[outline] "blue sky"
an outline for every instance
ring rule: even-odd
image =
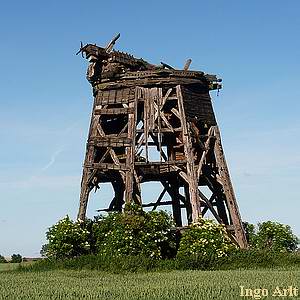
[[[300,1],[284,1],[174,1],[59,1],[29,1],[2,1],[0,12],[0,104],[0,254],[9,255],[16,252],[26,256],[38,255],[41,244],[45,242],[45,230],[67,213],[74,218],[77,214],[80,181],[92,101],[91,90],[85,76],[87,64],[80,56],[75,56],[80,41],[105,45],[117,32],[122,34],[115,48],[128,52],[154,63],[165,62],[177,68],[182,68],[187,57],[194,59],[190,68],[220,75],[225,83],[219,97],[212,93],[215,111],[221,130],[224,147],[243,219],[255,223],[266,220],[273,220],[291,225],[295,233],[300,236],[299,210],[300,158],[300,88],[299,62],[300,52]],[[92,195],[88,215],[93,216],[96,208],[107,207],[109,188],[104,186],[101,196]]]

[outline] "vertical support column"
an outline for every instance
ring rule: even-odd
[[[183,138],[185,156],[187,161],[187,172],[189,191],[190,200],[192,208],[192,218],[193,222],[197,222],[197,220],[201,217],[201,213],[200,200],[198,192],[198,182],[195,168],[193,150],[190,138],[187,121],[186,120],[181,89],[180,85],[176,86],[176,91],[178,100],[179,112],[181,117],[182,135],[182,140]]]
[[[190,199],[189,192],[189,188],[187,184],[184,184],[184,191],[186,203],[186,212],[187,216],[188,224],[191,224],[193,222],[192,215],[192,209]]]
[[[131,202],[132,202],[133,198],[134,178],[134,166],[135,148],[136,126],[136,121],[138,94],[138,89],[140,88],[136,88],[135,95],[135,101],[129,103],[129,108],[133,109],[133,112],[129,113],[128,118],[128,137],[131,141],[131,146],[127,147],[127,151],[126,166],[129,170],[126,171],[125,178],[125,203],[127,204]]]
[[[89,185],[89,178],[91,175],[91,171],[85,166],[84,165],[83,172],[81,183],[80,203],[79,210],[77,218],[81,220],[84,220],[86,216],[87,205],[88,203],[89,194],[92,188]],[[88,144],[87,149],[85,161],[85,165],[91,162],[92,162],[94,154],[94,146],[89,146]]]
[[[89,195],[90,191],[91,191],[92,187],[89,186],[89,182],[90,176],[91,176],[93,171],[87,167],[87,165],[93,163],[94,159],[94,154],[95,148],[93,145],[89,145],[89,139],[92,137],[96,136],[97,130],[97,126],[99,122],[99,116],[94,116],[94,111],[95,103],[94,103],[89,131],[87,146],[86,151],[86,156],[85,156],[83,172],[81,183],[81,188],[80,199],[79,210],[77,218],[83,220],[85,219]]]
[[[232,223],[234,227],[236,237],[240,247],[243,248],[247,248],[247,241],[244,229],[243,228],[242,222],[234,192],[230,177],[221,142],[221,138],[218,126],[215,126],[214,130],[216,139],[215,142],[215,149],[214,147],[216,162],[219,173],[219,177],[222,183],[223,188],[226,199],[227,206]]]
[[[173,192],[170,194],[172,201],[172,205],[173,215],[176,225],[176,226],[180,227],[182,226],[181,207],[179,196],[179,188],[178,181],[176,180],[172,180],[170,181],[169,181],[171,189],[170,188],[170,192]]]

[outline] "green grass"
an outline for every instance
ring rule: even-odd
[[[177,300],[178,299],[226,299],[248,299],[240,297],[240,286],[242,285],[248,288],[256,288],[263,287],[272,290],[277,286],[284,287],[292,285],[300,288],[300,268],[292,270],[282,270],[278,269],[270,270],[245,270],[223,271],[201,271],[197,270],[143,273],[110,274],[102,271],[82,270],[56,270],[40,272],[19,272],[15,271],[9,272],[0,272],[0,299],[12,300],[59,299],[99,299],[103,300],[114,299],[124,300],[163,299]],[[265,299],[277,299],[273,297],[262,298]],[[291,299],[300,299],[299,297],[288,298]]]
[[[157,260],[143,256],[135,256],[115,257],[99,255],[86,255],[75,258],[62,260],[49,260],[47,259],[33,263],[32,265],[19,268],[24,271],[47,271],[60,269],[61,270],[89,270],[106,271],[112,273],[139,272],[160,271],[185,270],[226,270],[249,269],[266,269],[283,268],[288,270],[295,269],[300,269],[300,255],[289,253],[276,253],[268,251],[239,251],[227,257],[219,259],[212,257],[204,259],[200,257],[188,257],[173,259]]]
[[[20,264],[18,263],[0,263],[0,271],[9,271],[14,270],[18,268]]]
[[[20,263],[0,263],[0,272],[3,271],[11,271],[19,269],[21,267],[27,267],[32,266],[34,262],[24,262]]]

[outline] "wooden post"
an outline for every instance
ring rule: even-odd
[[[225,158],[221,142],[221,138],[218,126],[215,126],[214,130],[216,139],[214,148],[216,160],[217,165],[219,174],[220,181],[222,182],[224,193],[226,197],[226,202],[235,231],[235,234],[240,247],[245,249],[247,246],[247,241],[244,229],[242,224],[240,215],[238,207],[233,188],[230,177],[229,172]]]
[[[191,224],[193,222],[192,215],[192,209],[190,201],[189,190],[189,188],[187,184],[184,184],[184,191],[186,202],[186,209],[188,224]]]
[[[198,182],[195,168],[193,150],[189,135],[188,126],[185,115],[182,96],[180,85],[176,86],[176,91],[178,100],[179,112],[181,116],[181,120],[184,148],[185,155],[187,162],[187,172],[189,191],[190,200],[192,208],[192,218],[193,222],[197,222],[200,217],[201,217],[201,213],[200,200],[198,192]]]
[[[180,198],[178,181],[175,179],[170,179],[168,183],[163,181],[162,182],[163,185],[169,194],[171,198],[172,202],[172,205],[173,217],[176,224],[176,226],[181,227],[182,225],[181,207]]]
[[[131,141],[131,144],[127,149],[126,167],[129,169],[126,173],[125,178],[125,203],[127,204],[131,202],[132,202],[133,196],[134,173],[134,167],[135,147],[136,125],[136,112],[138,97],[138,89],[140,88],[136,88],[135,98],[134,102],[129,103],[129,108],[131,108],[134,110],[128,116],[128,137]]]
[[[83,173],[81,183],[81,187],[80,200],[79,209],[77,217],[77,219],[84,220],[86,217],[87,206],[88,202],[89,194],[92,188],[90,185],[89,180],[91,175],[93,171],[88,168],[86,164],[93,162],[95,147],[91,145],[87,144],[86,150],[86,154],[84,162]],[[89,130],[89,139],[92,137],[96,136],[97,132],[97,127],[99,123],[99,116],[95,116],[93,112],[94,112],[95,106],[95,102],[94,102],[90,125]]]

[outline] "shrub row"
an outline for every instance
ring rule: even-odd
[[[139,255],[137,256],[126,256],[120,257],[104,255],[85,255],[74,258],[57,260],[45,259],[28,266],[20,266],[18,271],[46,271],[54,269],[92,270],[105,271],[113,273],[136,272],[161,271],[182,270],[229,270],[240,269],[283,268],[291,269],[293,267],[300,268],[300,255],[296,253],[280,253],[272,251],[252,250],[235,250],[227,256],[219,257],[188,256],[184,257],[178,257],[174,259],[156,259]]]
[[[111,213],[105,216],[98,216],[95,220],[73,221],[67,216],[51,227],[47,233],[48,244],[43,246],[43,255],[52,259],[60,259],[71,258],[91,254],[110,257],[141,256],[157,259],[175,258],[177,256],[183,258],[187,256],[195,256],[204,258],[213,256],[220,258],[237,249],[229,237],[224,226],[207,219],[200,219],[199,222],[192,225],[182,233],[174,229],[175,227],[172,217],[163,211],[146,212],[137,206],[132,205],[123,213]]]

